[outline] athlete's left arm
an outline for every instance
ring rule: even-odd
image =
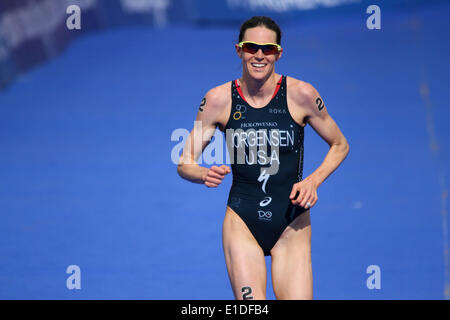
[[[317,193],[317,189],[327,178],[341,163],[346,157],[349,151],[349,145],[346,139],[335,122],[329,114],[321,97],[315,88],[309,84],[303,84],[301,91],[298,97],[299,103],[305,112],[305,122],[310,124],[313,129],[327,142],[330,148],[325,158],[319,167],[305,179],[298,183],[294,184],[291,194],[291,203],[305,207],[308,202],[313,206],[318,201]],[[298,191],[298,198],[294,198]]]

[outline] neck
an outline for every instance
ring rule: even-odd
[[[276,86],[278,76],[273,72],[266,77],[260,80],[252,78],[249,74],[244,72],[240,80],[240,85],[244,93],[247,95],[255,97],[257,96],[261,97],[265,97],[273,94],[274,87]]]

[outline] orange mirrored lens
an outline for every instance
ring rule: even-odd
[[[278,53],[278,48],[276,45],[270,44],[260,45],[253,43],[243,43],[242,47],[243,51],[251,54],[255,54],[257,53],[259,49],[261,49],[264,55],[269,55]]]

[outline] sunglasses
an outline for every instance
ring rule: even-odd
[[[242,48],[243,51],[251,54],[255,54],[261,49],[265,56],[266,55],[270,55],[279,53],[282,49],[280,45],[272,43],[264,43],[262,44],[250,41],[243,41],[238,44],[240,48]]]

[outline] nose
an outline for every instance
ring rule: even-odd
[[[256,52],[255,57],[259,59],[263,59],[264,57],[264,52],[263,54],[262,49],[260,49]]]

